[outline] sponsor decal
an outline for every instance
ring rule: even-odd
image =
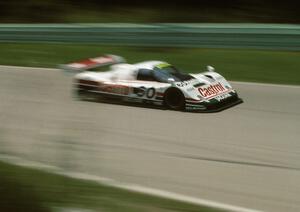
[[[128,86],[120,85],[109,85],[105,84],[100,87],[100,91],[101,91],[109,93],[119,94],[124,95],[128,95],[130,91],[130,88]]]
[[[227,93],[226,94],[222,94],[222,95],[216,97],[215,99],[220,102],[221,101],[227,98],[231,97],[231,94]]]
[[[186,108],[188,110],[204,110],[207,108],[205,106],[201,105],[187,105]]]
[[[179,87],[183,87],[187,86],[194,81],[193,78],[192,80],[184,81],[176,83],[177,86]]]
[[[226,91],[226,90],[220,82],[217,84],[211,85],[204,87],[202,87],[198,88],[199,93],[204,97],[208,97],[206,98],[217,95],[219,93]]]

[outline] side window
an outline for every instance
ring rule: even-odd
[[[137,76],[137,80],[150,81],[156,81],[156,80],[153,74],[153,71],[149,69],[139,69],[138,72]]]

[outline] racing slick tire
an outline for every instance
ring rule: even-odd
[[[165,93],[164,102],[165,106],[169,108],[169,109],[176,110],[184,110],[185,108],[185,98],[183,94],[179,89],[175,88],[169,88]]]

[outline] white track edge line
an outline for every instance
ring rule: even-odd
[[[78,172],[66,171],[58,167],[45,164],[38,162],[31,161],[27,160],[17,157],[4,154],[0,154],[0,161],[6,162],[12,164],[20,166],[25,167],[33,168],[52,173],[68,177],[75,179],[92,181],[100,184],[122,189],[134,192],[151,195],[157,197],[179,201],[201,206],[230,211],[235,212],[260,212],[259,210],[251,209],[233,205],[222,203],[217,202],[210,200],[189,196],[172,192],[162,190],[143,186],[135,184],[131,184],[119,182],[113,179],[92,175]]]

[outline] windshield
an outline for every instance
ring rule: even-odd
[[[194,78],[193,77],[187,74],[184,74],[182,73],[172,65],[167,64],[163,66],[162,65],[154,67],[154,75],[157,80],[161,82],[169,82],[170,79],[172,79],[176,82],[189,80]]]

